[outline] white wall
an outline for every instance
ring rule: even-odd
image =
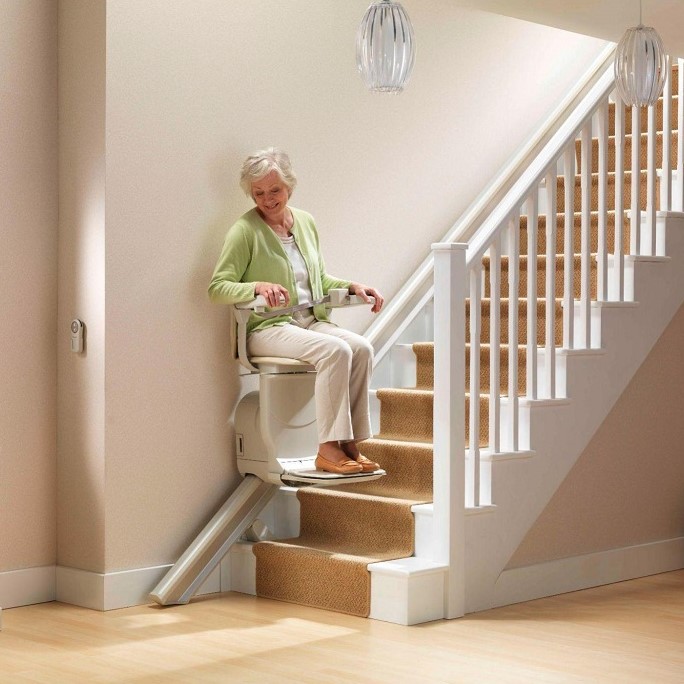
[[[239,389],[236,368],[227,355],[227,311],[208,302],[205,291],[227,227],[251,205],[237,188],[238,167],[247,153],[272,143],[290,151],[301,182],[292,202],[316,215],[330,272],[375,284],[390,298],[461,213],[557,103],[603,47],[602,42],[501,17],[458,9],[445,0],[405,3],[417,30],[418,58],[410,87],[398,98],[365,93],[354,63],[355,32],[368,2],[250,0],[246,2],[163,0],[108,0],[107,9],[106,122],[106,420],[106,571],[172,561],[236,482],[230,418]],[[359,331],[370,321],[365,313],[347,322]]]
[[[53,564],[55,555],[56,386],[55,324],[57,269],[57,142],[56,5],[44,0],[4,0],[0,5],[0,24],[3,28],[0,45],[0,326],[0,572]]]

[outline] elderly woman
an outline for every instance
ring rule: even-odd
[[[297,183],[288,155],[276,148],[268,148],[247,158],[243,164],[240,185],[257,205],[242,216],[229,230],[209,288],[212,301],[234,304],[251,300],[261,294],[271,307],[309,304],[294,314],[265,319],[253,314],[248,324],[248,350],[250,355],[297,358],[316,367],[315,396],[319,441],[316,468],[333,473],[344,474],[375,471],[379,466],[359,453],[358,443],[371,436],[368,399],[369,382],[372,368],[372,347],[364,337],[340,328],[329,321],[326,308],[317,302],[333,288],[345,288],[368,303],[375,298],[371,311],[377,314],[383,306],[383,298],[375,289],[356,282],[337,278],[327,273],[320,250],[318,233],[311,215],[288,204]]]

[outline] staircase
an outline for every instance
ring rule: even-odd
[[[380,365],[376,377],[392,386],[375,389],[376,436],[364,444],[364,453],[389,473],[383,480],[337,490],[283,490],[282,498],[292,520],[299,506],[300,530],[290,529],[292,537],[248,545],[256,558],[254,591],[260,596],[407,624],[443,617],[445,588],[462,576],[463,613],[603,582],[596,576],[548,578],[537,568],[507,570],[508,561],[684,299],[684,215],[681,211],[682,154],[677,132],[678,96],[672,97],[672,111],[660,101],[651,113],[626,111],[609,101],[610,82],[595,98],[571,137],[535,169],[528,186],[514,188],[500,213],[484,224],[467,246],[462,339],[432,339],[433,301],[425,300]],[[456,557],[457,571],[436,551],[441,522],[433,520],[433,473],[447,472],[454,460],[434,449],[433,409],[436,402],[447,403],[465,415],[464,427],[452,431],[466,448],[466,475],[460,463],[466,502]],[[447,393],[440,372],[435,385],[435,345],[448,344],[452,360],[465,350],[464,397]],[[678,213],[673,211],[671,176],[679,183]],[[670,83],[679,81],[676,65]]]

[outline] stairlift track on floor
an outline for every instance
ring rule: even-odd
[[[314,395],[315,369],[311,365],[298,360],[275,357],[248,357],[246,349],[247,321],[253,313],[265,316],[290,314],[302,307],[279,308],[272,313],[267,311],[265,299],[259,295],[255,300],[234,307],[237,331],[235,356],[244,367],[259,374],[259,391],[247,394],[238,404],[235,414],[236,449],[238,468],[244,479],[206,526],[150,594],[150,598],[161,605],[186,604],[229,550],[255,523],[260,513],[282,485],[297,486],[330,486],[374,480],[386,475],[384,470],[340,475],[318,470],[314,465],[318,442]],[[367,303],[345,290],[332,290],[321,302],[332,308]]]

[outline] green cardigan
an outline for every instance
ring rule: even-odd
[[[277,235],[262,219],[254,207],[238,219],[228,232],[208,290],[211,301],[229,304],[235,304],[252,300],[255,296],[256,282],[273,282],[284,286],[290,294],[291,305],[298,304],[294,273],[290,262]],[[349,288],[350,281],[336,278],[326,273],[324,262],[320,250],[318,233],[312,216],[305,211],[290,208],[295,219],[291,232],[307,266],[311,289],[314,300],[320,299],[332,288]],[[291,316],[286,315],[264,320],[254,314],[249,318],[247,333],[274,325],[283,325],[291,322]],[[329,320],[325,305],[318,305],[313,307],[315,319],[323,321]]]

